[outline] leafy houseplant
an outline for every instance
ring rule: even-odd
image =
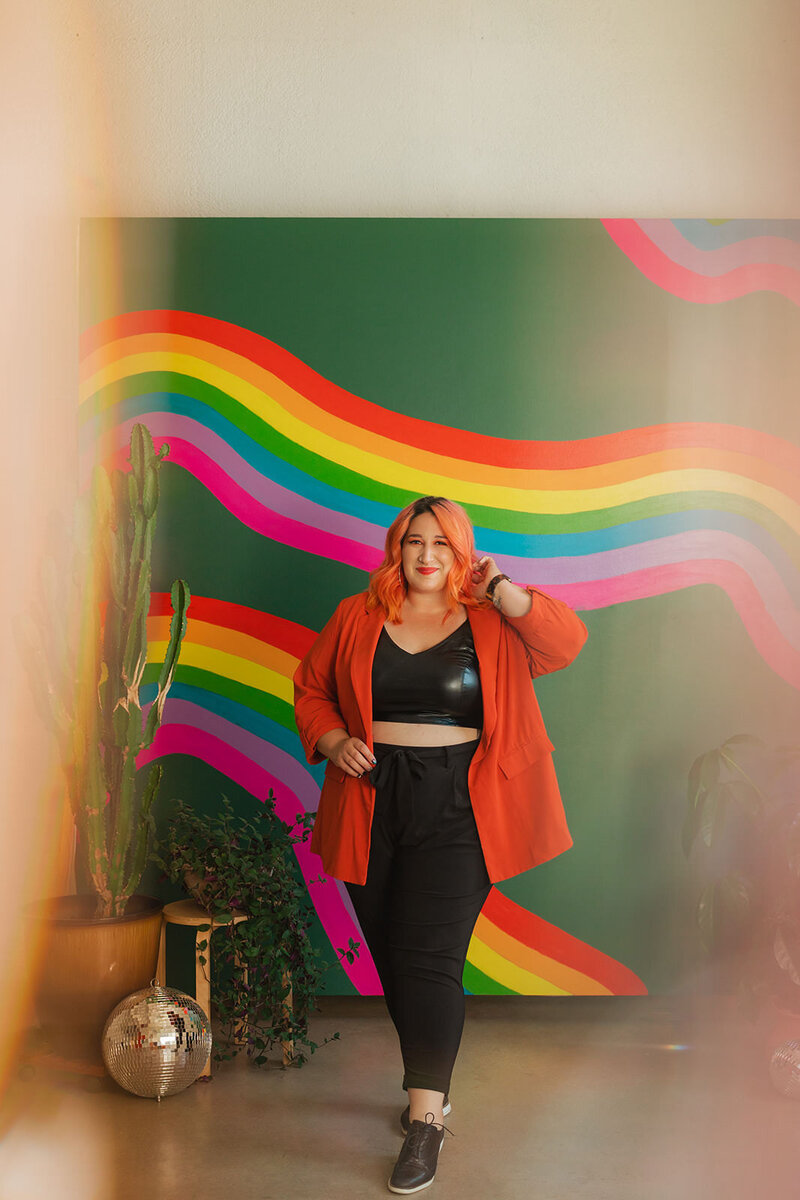
[[[77,834],[78,848],[96,896],[96,917],[121,917],[139,883],[147,861],[153,821],[151,810],[161,781],[162,766],[154,763],[143,788],[136,789],[136,756],[151,743],[159,725],[184,636],[190,596],[186,582],[177,579],[170,589],[173,613],[165,658],[159,675],[157,696],[145,720],[139,701],[139,690],[147,661],[147,620],[150,603],[151,559],[159,492],[159,469],[170,447],[163,443],[157,454],[146,426],[137,423],[130,434],[130,471],[95,469],[90,492],[79,501],[79,531],[73,561],[60,566],[50,562],[44,602],[34,620],[38,632],[28,636],[28,651],[39,663],[31,678],[55,727]]]
[[[238,1031],[246,1029],[247,1054],[258,1065],[265,1064],[270,1047],[280,1042],[294,1042],[294,1064],[301,1065],[308,1057],[299,1046],[311,1053],[318,1047],[309,1037],[309,1018],[323,971],[319,952],[311,947],[308,934],[314,911],[297,871],[293,847],[310,836],[311,814],[303,814],[291,825],[277,818],[272,789],[252,818],[235,814],[229,799],[223,797],[221,810],[211,815],[201,814],[178,799],[170,820],[167,841],[153,857],[173,882],[181,882],[210,916],[208,931],[219,929],[215,937],[225,941],[221,959],[232,969],[213,973],[212,996],[223,1035],[215,1047],[214,1056],[218,1061],[233,1058],[241,1049]],[[231,912],[247,914],[247,920],[216,925],[213,920]],[[338,953],[353,962],[359,945],[352,941]],[[236,967],[238,963],[246,968],[247,980]]]
[[[742,1002],[753,1013],[766,998],[782,1008],[800,1012],[800,795],[797,787],[800,747],[782,747],[772,751],[757,737],[741,733],[696,758],[689,773],[688,804],[682,835],[684,853],[693,855],[706,879],[697,907],[697,922],[704,948],[724,965],[731,983],[737,984]]]

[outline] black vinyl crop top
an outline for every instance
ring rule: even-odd
[[[426,650],[416,653],[406,652],[394,642],[384,627],[377,644],[372,671],[373,720],[409,723],[446,725],[481,729],[483,722],[482,694],[477,658],[469,622],[467,619],[444,640]]]

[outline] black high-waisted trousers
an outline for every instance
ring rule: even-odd
[[[381,981],[388,1009],[399,1035],[404,1067],[403,1088],[424,1088],[447,1093],[463,1029],[464,1014],[463,971],[470,936],[490,886],[469,797],[466,774],[478,741],[449,747],[401,747],[378,743],[373,747],[377,763],[370,775],[376,791],[367,879],[364,885],[346,884]]]

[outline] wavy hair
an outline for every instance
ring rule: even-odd
[[[402,546],[412,519],[429,512],[436,518],[449,542],[455,558],[446,582],[445,591],[448,603],[444,618],[460,604],[473,606],[479,602],[472,596],[471,585],[472,564],[475,558],[474,535],[469,517],[460,505],[443,497],[425,496],[413,502],[401,511],[387,531],[384,561],[371,575],[366,603],[369,610],[381,606],[390,622],[399,624],[401,608],[407,592],[407,584],[401,566]]]

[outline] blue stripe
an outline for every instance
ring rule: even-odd
[[[697,508],[684,511],[662,513],[600,529],[559,534],[526,534],[475,527],[476,546],[480,552],[535,559],[584,556],[643,543],[691,530],[718,530],[737,535],[758,548],[773,564],[793,596],[800,600],[800,577],[791,557],[778,541],[754,519],[740,514],[712,508]],[[151,411],[171,412],[194,419],[214,432],[260,473],[289,490],[334,511],[360,518],[383,528],[387,528],[397,514],[397,508],[344,491],[311,476],[268,451],[211,407],[192,397],[174,393],[152,393],[127,400],[119,406],[121,420],[140,417]],[[92,444],[97,435],[98,416],[88,420],[81,435],[86,444]],[[665,506],[669,504],[669,496],[660,499]],[[789,530],[792,543],[796,542],[796,535]],[[800,563],[799,544],[796,561]]]
[[[679,219],[672,222],[678,230],[692,245],[701,250],[712,250],[727,246],[749,238],[766,236],[783,238],[800,243],[800,220],[730,220],[720,225],[711,225],[707,220],[689,219]]]
[[[139,419],[153,411],[171,413],[193,419],[217,435],[260,474],[291,491],[323,506],[387,528],[397,515],[397,508],[338,489],[306,473],[267,450],[214,408],[193,397],[178,393],[157,392],[130,397],[116,406],[119,424],[131,419]],[[85,422],[80,434],[80,450],[93,446],[100,435],[102,414],[96,414]]]
[[[322,785],[325,763],[311,766],[307,763],[297,734],[253,709],[206,689],[175,681],[169,690],[169,698],[191,702],[242,728],[284,751],[307,769],[318,784]],[[144,705],[155,699],[157,684],[147,684],[140,689],[140,703]]]

